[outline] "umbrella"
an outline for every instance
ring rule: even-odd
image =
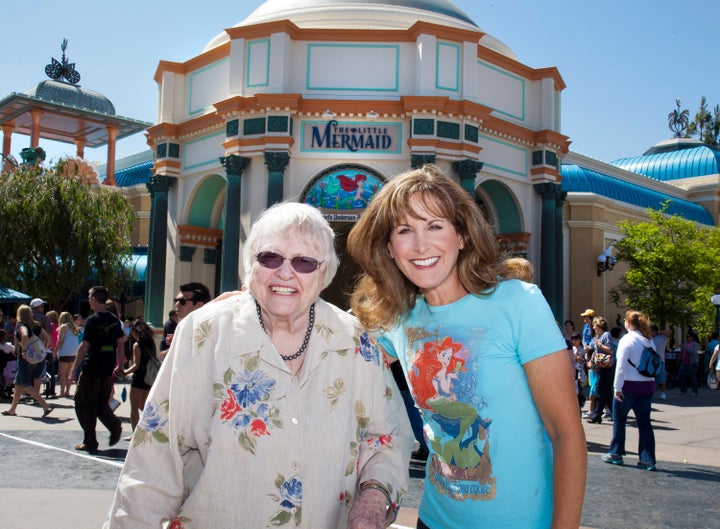
[[[11,289],[10,288],[0,287],[0,303],[17,303],[28,302],[31,300],[31,296]]]

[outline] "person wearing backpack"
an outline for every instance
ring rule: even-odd
[[[616,370],[614,379],[613,424],[613,432],[608,453],[601,456],[603,462],[622,466],[625,453],[626,427],[627,417],[630,410],[634,411],[639,431],[638,450],[639,460],[636,465],[645,470],[652,471],[656,470],[655,439],[650,417],[652,399],[655,387],[655,379],[641,374],[635,366],[639,366],[643,352],[646,347],[654,350],[655,346],[650,339],[650,319],[641,311],[629,310],[625,316],[625,327],[628,332],[619,341],[616,357]]]
[[[19,346],[17,361],[17,369],[14,381],[14,389],[13,398],[10,408],[1,412],[5,416],[17,416],[16,409],[24,392],[30,395],[43,409],[42,417],[46,417],[54,410],[43,398],[34,383],[35,379],[39,378],[44,365],[44,359],[40,362],[34,362],[28,359],[27,354],[31,340],[35,337],[39,337],[45,348],[51,344],[50,336],[33,318],[30,306],[22,304],[17,310],[17,323],[15,333],[16,342]]]

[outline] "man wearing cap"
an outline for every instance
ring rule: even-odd
[[[39,323],[42,328],[50,335],[52,334],[52,330],[50,325],[50,321],[44,313],[44,306],[46,302],[40,298],[35,298],[30,302],[30,306],[32,310],[32,316],[35,321]]]
[[[587,353],[587,349],[592,347],[592,336],[593,338],[592,320],[595,316],[595,310],[587,308],[584,312],[580,314],[583,319],[584,323],[582,331],[582,343]]]

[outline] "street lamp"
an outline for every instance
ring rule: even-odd
[[[711,302],[715,307],[716,311],[715,318],[715,331],[720,332],[720,294],[714,294],[711,298]]]
[[[597,276],[600,277],[605,271],[612,270],[616,264],[617,260],[612,254],[612,247],[616,242],[612,242],[604,251],[603,253],[598,256],[597,269]]]

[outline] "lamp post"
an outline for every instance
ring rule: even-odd
[[[616,264],[617,260],[612,254],[612,247],[615,243],[613,242],[598,256],[597,267],[597,276],[600,277],[605,271],[612,270]]]
[[[711,297],[711,301],[714,306],[716,310],[715,315],[715,331],[720,333],[720,294],[715,294]]]

